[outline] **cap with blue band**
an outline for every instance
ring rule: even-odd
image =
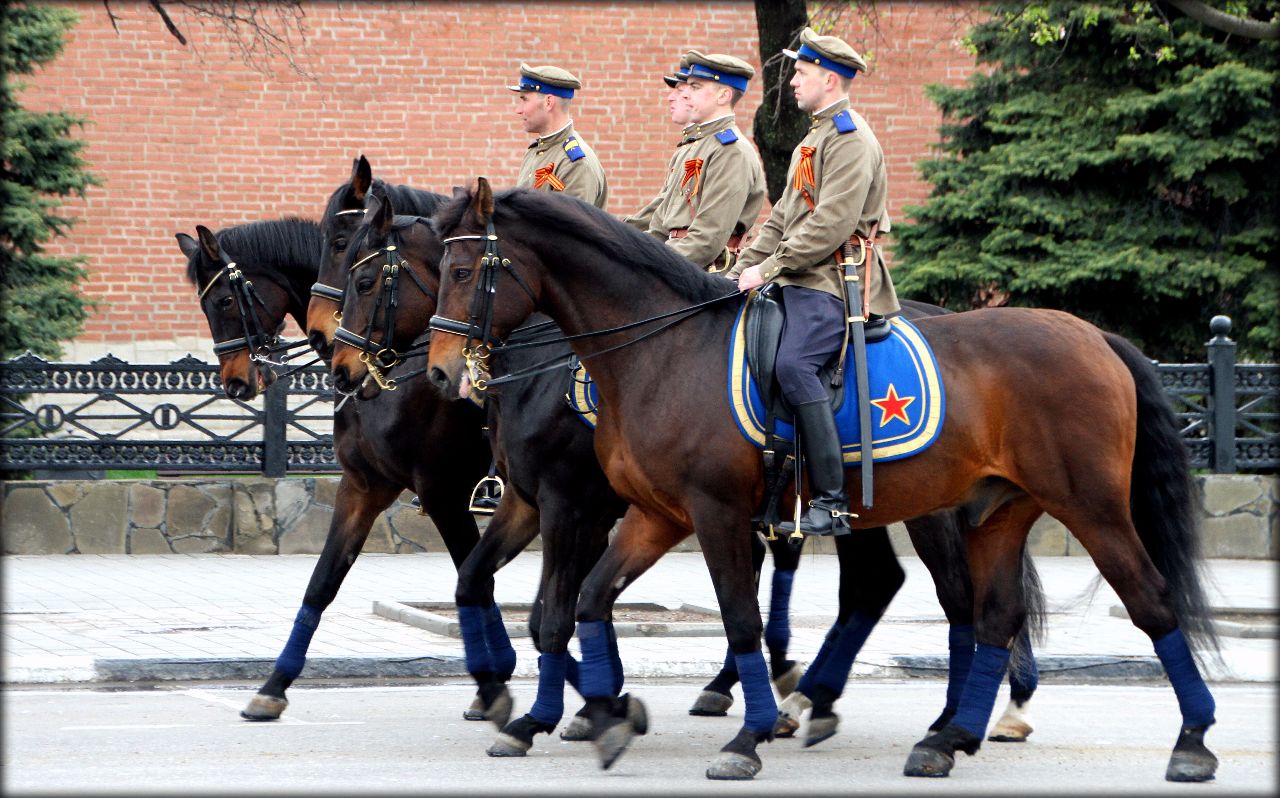
[[[581,81],[571,73],[561,68],[553,66],[532,67],[522,62],[520,69],[519,84],[506,87],[512,91],[523,92],[535,92],[567,99],[573,98],[577,89],[582,87]]]
[[[734,75],[714,69],[699,63],[695,63],[690,66],[688,73],[688,79],[700,79],[714,81],[738,90],[745,92],[748,86],[748,79],[738,75]]]
[[[844,78],[853,79],[858,71],[866,71],[867,67],[865,60],[853,48],[840,38],[833,36],[818,35],[810,28],[805,28],[800,34],[800,46],[797,50],[783,49],[783,54],[790,58],[807,62],[831,71]]]
[[[563,88],[550,85],[543,82],[535,81],[526,77],[522,77],[517,90],[522,91],[533,91],[565,98],[572,98],[574,95],[574,90],[569,88]]]
[[[806,44],[802,44],[796,53],[798,59],[807,61],[819,66],[830,70],[843,77],[852,78],[856,75],[857,70],[839,63],[832,59],[823,55]]]

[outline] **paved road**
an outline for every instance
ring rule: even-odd
[[[116,792],[302,794],[363,794],[424,793],[538,795],[706,794],[711,795],[859,792],[910,794],[1191,794],[1277,794],[1277,684],[1217,684],[1218,722],[1208,740],[1222,762],[1213,786],[1169,784],[1162,776],[1178,725],[1177,705],[1167,684],[1045,684],[1034,700],[1035,732],[1027,744],[986,744],[976,757],[961,757],[953,776],[944,780],[907,779],[900,775],[907,754],[937,710],[944,686],[937,680],[859,680],[836,706],[844,721],[838,736],[806,750],[798,740],[779,740],[760,748],[766,767],[752,784],[709,782],[703,776],[706,765],[742,722],[739,707],[726,719],[688,717],[686,710],[700,682],[632,679],[627,687],[648,702],[652,727],[609,772],[600,770],[590,745],[541,736],[525,760],[493,760],[484,753],[494,734],[490,725],[460,720],[473,691],[465,679],[371,686],[301,684],[293,688],[291,709],[280,722],[253,725],[236,718],[255,686],[246,684],[169,684],[152,689],[12,688],[3,692],[4,794]],[[533,682],[515,682],[517,712],[532,701]]]

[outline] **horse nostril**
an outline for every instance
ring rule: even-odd
[[[332,354],[332,347],[328,342],[323,332],[317,331],[309,333],[308,342],[311,347],[318,355],[327,360],[331,358]]]
[[[449,379],[439,367],[432,367],[428,375],[429,380],[434,387],[442,393],[447,393],[449,386]]]
[[[339,366],[334,370],[333,377],[335,385],[342,391],[347,392],[351,391],[350,384],[351,382],[349,373],[346,366]]]
[[[233,379],[227,385],[225,389],[226,395],[232,399],[244,399],[247,395],[249,386],[244,382],[238,379]]]

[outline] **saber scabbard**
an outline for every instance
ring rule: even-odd
[[[873,503],[872,438],[865,329],[867,309],[863,305],[863,292],[857,270],[858,266],[867,264],[869,273],[870,241],[859,236],[860,260],[854,260],[853,244],[847,241],[840,247],[843,258],[843,275],[848,313],[847,320],[849,336],[854,356],[854,369],[859,418],[861,487],[863,508],[871,508]]]

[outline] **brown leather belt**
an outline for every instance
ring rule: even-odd
[[[725,248],[711,263],[706,266],[707,271],[714,273],[724,271],[732,266],[740,249],[744,234],[732,234],[729,239]],[[688,236],[689,232],[687,228],[674,228],[669,231],[669,240],[680,239]]]

